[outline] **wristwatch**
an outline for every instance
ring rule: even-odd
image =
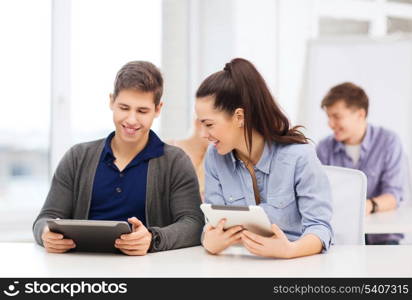
[[[372,208],[371,213],[373,213],[377,212],[378,206],[378,205],[374,198],[370,198],[370,200],[372,204]]]

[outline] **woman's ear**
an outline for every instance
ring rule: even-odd
[[[234,113],[234,117],[236,122],[239,128],[240,127],[244,127],[244,110],[241,108],[237,108]]]

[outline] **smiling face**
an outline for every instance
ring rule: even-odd
[[[206,96],[208,97],[197,98],[195,105],[195,109],[198,120],[201,122],[201,136],[205,138],[215,146],[219,154],[224,155],[239,147],[245,139],[244,134],[243,122],[244,122],[243,110],[238,108],[232,116],[225,112],[214,108],[214,96]]]
[[[155,106],[153,92],[143,92],[132,89],[126,89],[120,91],[115,99],[111,95],[110,107],[113,112],[113,121],[115,125],[116,131],[115,135],[121,142],[126,143],[138,144],[147,138],[154,119],[159,116],[161,110],[162,104]]]
[[[366,113],[363,108],[349,107],[346,104],[343,100],[341,100],[332,105],[325,108],[328,118],[328,125],[333,131],[335,139],[346,144],[355,144],[359,141],[359,137],[363,135],[364,130],[366,121]]]

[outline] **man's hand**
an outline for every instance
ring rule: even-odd
[[[64,237],[62,234],[58,233],[51,232],[48,227],[49,226],[45,226],[45,227],[42,234],[43,245],[47,252],[52,253],[62,253],[66,252],[71,249],[75,248],[76,246],[73,240],[71,239],[64,239]]]
[[[132,224],[132,233],[120,235],[120,239],[116,239],[115,243],[115,247],[124,253],[128,255],[135,256],[139,256],[146,255],[149,249],[152,239],[152,235],[143,224],[142,222],[135,217],[133,217],[128,219],[128,222]]]

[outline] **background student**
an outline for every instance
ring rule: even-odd
[[[150,128],[154,119],[160,114],[162,106],[161,98],[163,89],[163,80],[160,72],[152,63],[141,61],[134,61],[128,63],[121,68],[116,77],[113,92],[110,96],[110,107],[112,111],[115,130],[106,138],[73,146],[65,155],[56,169],[46,201],[33,226],[34,237],[38,244],[43,245],[48,252],[61,253],[76,247],[73,240],[64,238],[61,234],[50,232],[45,221],[52,218],[71,219],[112,220],[128,221],[132,225],[133,233],[125,234],[115,242],[115,247],[124,253],[130,255],[144,255],[148,252],[152,252],[196,245],[200,243],[199,237],[204,223],[204,218],[199,208],[200,200],[197,178],[191,162],[187,155],[179,148],[164,144]],[[90,111],[91,122],[94,117]]]
[[[264,209],[272,224],[273,237],[263,237],[236,226],[223,231],[224,219],[215,228],[208,224],[205,228],[202,244],[211,253],[216,254],[236,243],[241,243],[252,253],[260,256],[289,258],[315,254],[328,249],[331,243],[333,234],[330,222],[332,214],[330,186],[327,178],[316,155],[315,149],[308,142],[305,136],[295,127],[291,128],[288,120],[274,100],[264,80],[252,64],[245,59],[237,58],[226,64],[224,70],[216,72],[205,79],[197,91],[195,108],[197,116],[203,126],[202,135],[212,143],[206,155],[205,166],[205,202],[217,205],[259,205]]]
[[[357,169],[363,171],[367,177],[367,187],[366,214],[392,210],[396,209],[403,196],[403,185],[405,173],[402,164],[404,155],[399,137],[393,132],[387,129],[369,124],[367,119],[369,104],[368,96],[362,88],[350,82],[346,82],[331,88],[322,101],[321,106],[325,111],[328,117],[328,124],[334,133],[320,141],[317,147],[317,154],[323,164]],[[366,234],[366,244],[399,244],[402,234]]]

